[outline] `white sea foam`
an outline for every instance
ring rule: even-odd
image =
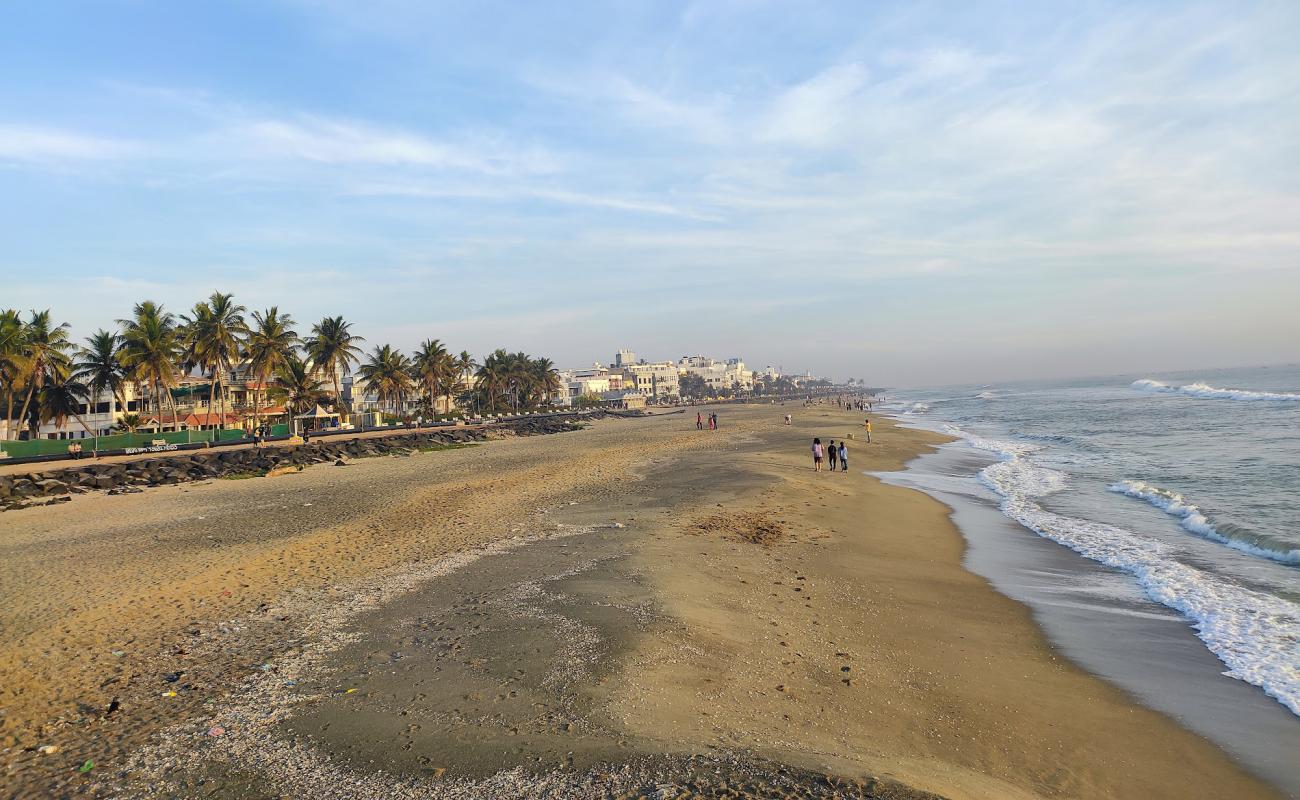
[[[1142,481],[1124,480],[1109,487],[1110,491],[1141,499],[1179,519],[1180,526],[1190,532],[1246,553],[1287,564],[1300,564],[1300,549],[1279,550],[1262,547],[1240,539],[1226,536],[1216,529],[1200,508],[1188,501],[1180,494]]]
[[[977,399],[993,399],[998,396],[996,392],[989,390],[987,391],[983,391],[974,396]]]
[[[1035,499],[1063,490],[1067,485],[1065,474],[1034,464],[1030,456],[1041,448],[1034,445],[981,438],[953,426],[946,426],[951,433],[967,440],[972,446],[999,454],[1002,460],[983,469],[979,479],[1000,497],[1002,512],[1039,535],[1062,544],[1088,558],[1132,574],[1150,598],[1183,614],[1190,620],[1199,637],[1228,668],[1224,674],[1255,685],[1300,716],[1300,604],[1245,588],[1177,560],[1175,548],[1120,527],[1055,513],[1040,506]]]
[[[923,402],[914,402],[908,409],[903,412],[904,415],[914,415],[927,413],[930,409],[929,405]]]
[[[1258,401],[1300,401],[1300,393],[1274,392],[1215,387],[1202,382],[1197,382],[1179,386],[1175,386],[1151,379],[1141,379],[1131,383],[1131,388],[1144,391],[1177,394],[1198,398]]]

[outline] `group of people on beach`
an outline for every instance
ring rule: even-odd
[[[703,430],[706,424],[709,430],[716,430],[718,426],[718,419],[716,413],[710,413],[706,419],[700,412],[697,412],[697,421],[696,419],[697,430]]]
[[[815,471],[822,471],[823,458],[829,461],[829,471],[836,471],[838,465],[841,471],[848,472],[848,454],[845,441],[841,440],[838,444],[832,439],[824,447],[819,437],[813,439],[812,449]]]

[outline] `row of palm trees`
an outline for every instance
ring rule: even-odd
[[[126,408],[126,387],[134,386],[137,396],[148,397],[160,425],[165,409],[176,430],[179,416],[172,392],[187,376],[202,375],[207,381],[208,407],[224,424],[228,383],[237,374],[252,388],[253,425],[261,423],[261,412],[268,401],[282,402],[292,415],[323,402],[345,419],[349,411],[342,396],[341,381],[355,369],[361,386],[393,414],[401,417],[412,404],[427,414],[450,413],[453,399],[482,413],[532,409],[547,403],[561,385],[552,361],[497,349],[478,365],[468,352],[453,353],[437,339],[427,340],[409,357],[387,344],[375,347],[367,357],[362,351],[360,338],[342,316],[326,317],[300,337],[294,319],[274,306],[250,313],[229,294],[215,292],[186,314],[174,315],[152,300],[136,304],[130,317],[117,321],[117,330],[97,330],[79,347],[70,340],[67,323],[55,324],[49,311],[31,312],[25,319],[15,310],[0,310],[0,397],[4,397],[4,420],[14,420],[33,437],[41,425],[52,421],[62,428],[72,418],[93,435],[80,410],[107,394]]]

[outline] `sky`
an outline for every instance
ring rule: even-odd
[[[216,289],[255,309],[277,304],[306,328],[325,315],[344,315],[370,344],[411,348],[430,336],[480,355],[497,347],[547,355],[563,367],[610,361],[620,347],[654,360],[699,353],[895,387],[1292,362],[1300,347],[1300,3],[673,2],[441,3],[423,0],[239,0],[205,3],[52,1],[8,5],[0,31],[0,307],[51,309],[80,339],[151,298],[180,313]]]

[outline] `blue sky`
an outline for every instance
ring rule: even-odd
[[[656,359],[702,352],[895,386],[1294,361],[1300,325],[1300,3],[589,3],[277,2],[171,3],[142,1],[11,4],[0,34],[0,307],[53,308],[82,337],[151,297],[180,312],[216,288],[255,308],[277,303],[303,323],[343,313],[369,341],[409,348],[430,335],[478,353],[500,346],[548,354],[566,366],[610,359],[619,346]]]

